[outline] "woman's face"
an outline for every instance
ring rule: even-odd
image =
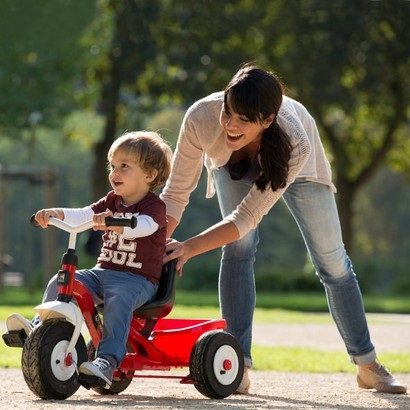
[[[264,120],[256,122],[250,122],[249,119],[244,116],[234,112],[229,102],[229,96],[228,94],[227,105],[223,104],[221,111],[219,121],[226,134],[226,142],[229,148],[236,151],[252,143],[260,144],[264,131],[272,122],[274,118],[274,114],[273,114]]]

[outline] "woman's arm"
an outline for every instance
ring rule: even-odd
[[[222,246],[235,241],[239,239],[239,232],[234,223],[224,220],[207,229],[201,233],[182,242],[179,242],[173,239],[168,239],[166,250],[167,253],[164,257],[164,263],[165,263],[173,259],[179,259],[175,267],[181,276],[183,266],[190,258]]]
[[[160,194],[160,198],[166,203],[167,215],[178,221],[179,221],[189,201],[189,198],[192,192],[197,186],[203,167],[203,151],[198,139],[194,120],[190,118],[189,110],[182,124],[176,148],[174,153],[171,172],[165,186]]]
[[[170,238],[178,225],[178,221],[176,219],[169,215],[167,215],[167,238]]]

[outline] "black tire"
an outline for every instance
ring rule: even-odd
[[[230,334],[224,331],[214,330],[202,334],[195,343],[190,356],[190,374],[196,388],[203,395],[212,399],[221,399],[229,396],[235,392],[241,383],[244,369],[244,361],[242,349],[234,337]]]
[[[122,392],[129,386],[133,379],[134,372],[130,370],[127,374],[127,377],[119,379],[114,378],[111,385],[109,389],[101,387],[96,386],[90,388],[101,395],[114,395],[118,394]],[[87,351],[88,361],[94,360],[96,355],[96,350],[91,339],[87,344]]]
[[[27,338],[24,344],[22,354],[22,369],[24,378],[28,386],[32,392],[42,399],[53,399],[62,400],[67,398],[74,394],[79,388],[77,369],[87,358],[86,346],[81,333],[78,339],[75,348],[73,363],[69,366],[64,365],[64,353],[74,331],[74,325],[63,319],[51,319],[44,322],[33,330]]]

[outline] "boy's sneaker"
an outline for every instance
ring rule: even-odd
[[[97,357],[94,361],[90,362],[84,362],[80,365],[79,369],[79,373],[88,376],[94,376],[101,379],[105,382],[105,386],[101,386],[107,389],[111,387],[113,374],[116,368],[116,364],[114,358],[100,356],[102,357]]]
[[[6,321],[6,326],[8,331],[20,330],[24,330],[27,336],[28,336],[31,331],[33,330],[34,326],[29,320],[25,318],[21,315],[17,313],[12,313],[14,314],[9,315]]]
[[[233,394],[248,394],[249,392],[250,386],[250,382],[249,373],[248,375],[249,368],[245,366],[243,375],[242,380],[235,393]]]
[[[405,394],[407,390],[407,387],[403,385],[394,378],[387,368],[375,361],[368,366],[357,366],[357,383],[360,388],[369,389],[373,388],[379,392],[397,394]]]

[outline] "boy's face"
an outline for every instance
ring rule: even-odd
[[[141,168],[139,164],[135,161],[135,157],[130,155],[126,152],[121,150],[117,150],[110,159],[109,164],[110,173],[109,174],[109,181],[114,191],[117,195],[121,196],[125,205],[131,205],[141,200],[150,190],[150,183],[156,176],[155,172],[148,173]]]

